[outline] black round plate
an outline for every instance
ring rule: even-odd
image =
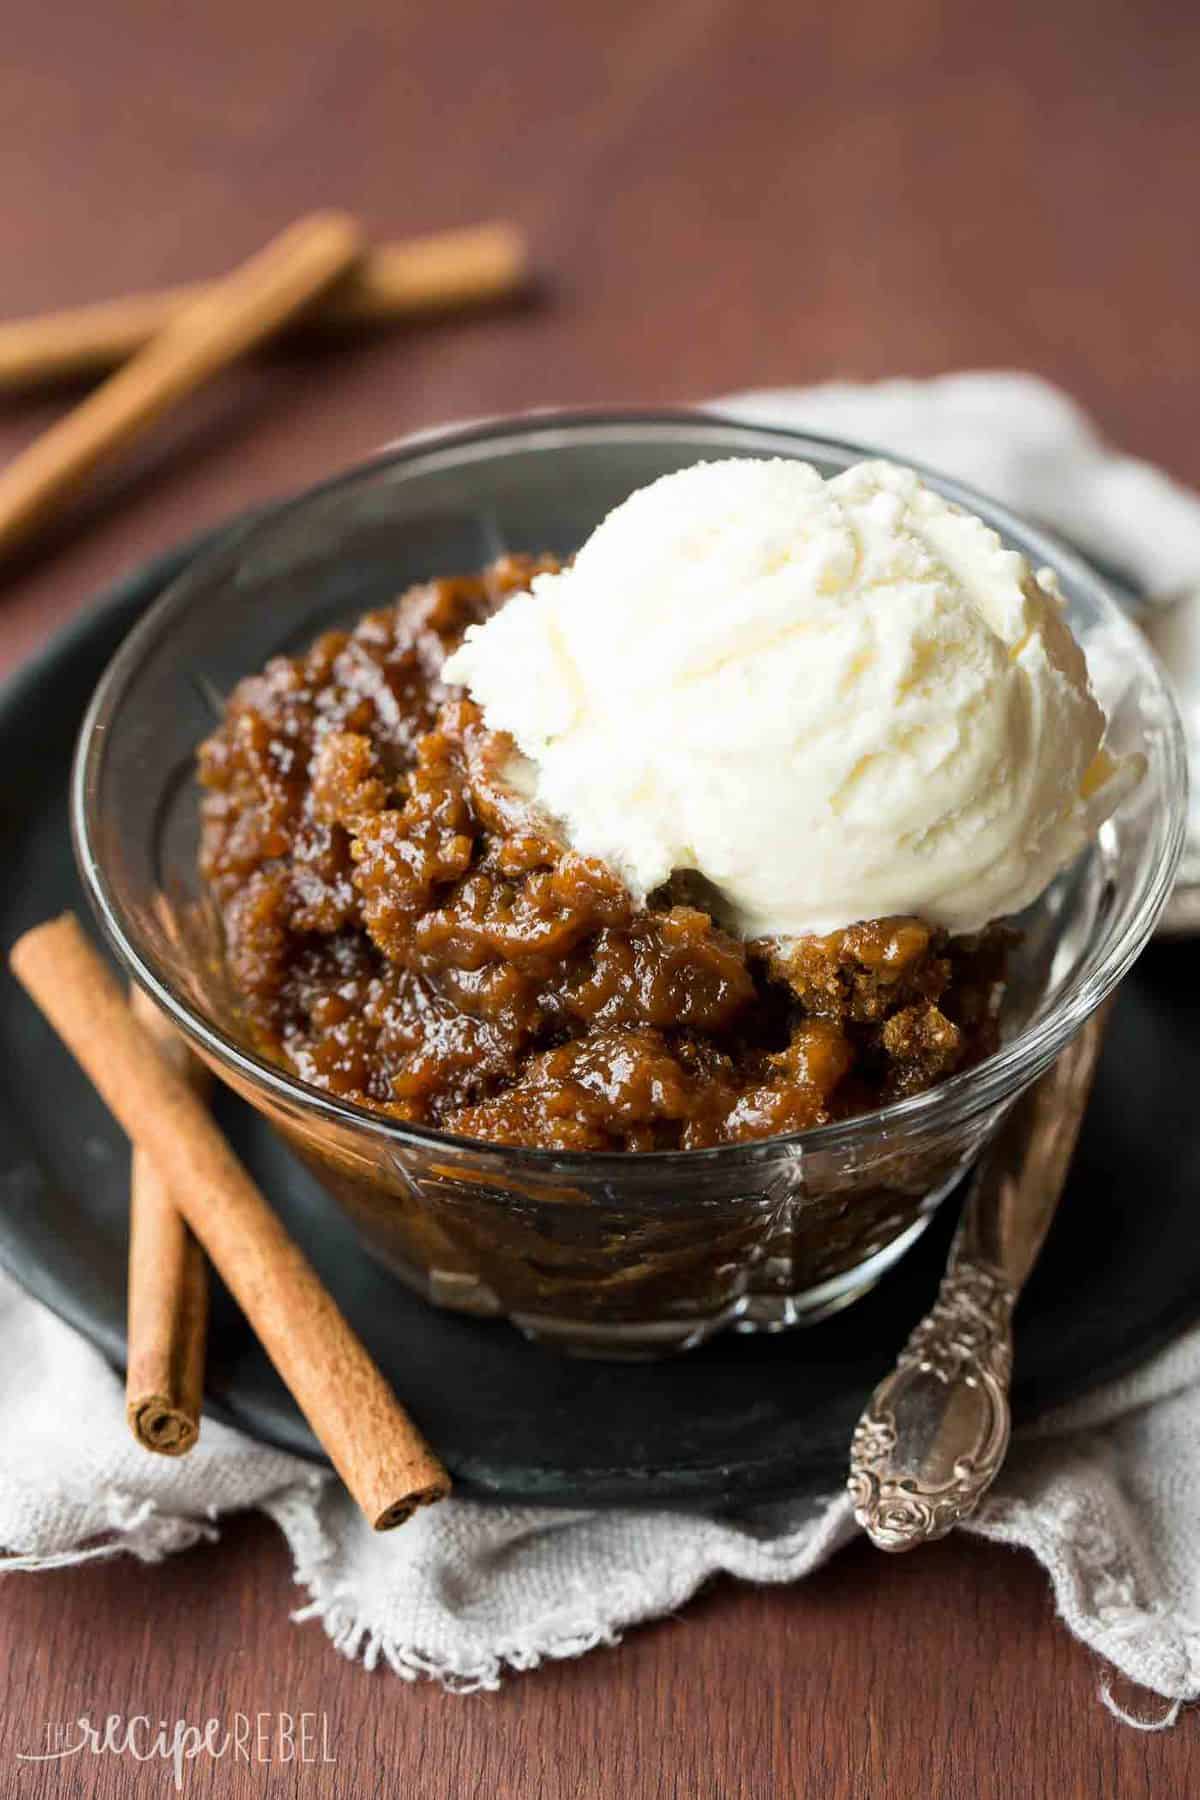
[[[525,1341],[512,1327],[433,1310],[370,1259],[339,1212],[251,1110],[223,1095],[221,1122],[384,1370],[449,1465],[461,1493],[489,1499],[560,1504],[740,1503],[832,1487],[843,1477],[850,1434],[864,1401],[935,1291],[953,1222],[953,1205],[867,1299],[820,1326],[768,1338],[728,1334],[689,1356],[645,1365],[573,1360]],[[1017,1317],[1016,1410],[1026,1417],[1129,1368],[1200,1314],[1200,1116],[1200,1004],[1196,984],[1200,949],[1181,943],[1153,948],[1122,990],[1067,1194]],[[96,1096],[8,974],[0,986],[0,1261],[32,1292],[91,1339],[116,1367],[123,1364],[128,1163],[127,1147]],[[0,801],[6,878],[0,891],[0,944],[63,907],[83,908],[67,832],[67,777],[77,725],[96,680],[127,629],[198,547],[194,545],[148,566],[74,624],[0,693]],[[227,1293],[215,1296],[208,1385],[210,1411],[269,1443],[318,1459],[319,1449]]]

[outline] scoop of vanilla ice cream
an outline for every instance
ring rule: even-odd
[[[862,919],[910,912],[961,933],[1023,908],[1076,855],[1137,772],[1101,749],[1106,721],[1090,689],[1084,657],[1063,620],[1052,573],[1039,574],[979,519],[948,502],[907,469],[874,460],[827,480],[800,461],[742,459],[694,465],[634,493],[597,528],[568,570],[539,577],[485,624],[471,628],[443,672],[468,688],[492,728],[510,733],[526,759],[522,783],[578,850],[614,865],[640,900],[675,870],[696,870],[718,890],[726,922],[746,937],[826,932]]]

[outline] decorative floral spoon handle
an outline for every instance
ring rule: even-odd
[[[855,1431],[851,1447],[849,1489],[857,1521],[881,1550],[900,1551],[943,1535],[974,1510],[1002,1465],[1010,1436],[1011,1316],[1018,1296],[1039,1253],[1063,1187],[1096,1068],[1109,1002],[1096,1011],[1054,1064],[1016,1104],[976,1173],[934,1306],[912,1333],[894,1368],[875,1391]]]

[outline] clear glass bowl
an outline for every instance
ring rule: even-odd
[[[988,500],[937,477],[933,484],[985,517],[1037,564],[1055,564],[1119,752],[1139,746],[1149,759],[1146,778],[1086,854],[1027,915],[1007,1006],[1006,1043],[990,1060],[926,1093],[849,1122],[772,1140],[697,1152],[612,1155],[509,1149],[397,1123],[308,1087],[246,1046],[224,981],[214,916],[197,881],[194,754],[236,678],[425,578],[478,568],[505,550],[572,552],[615,504],[648,480],[702,459],[735,456],[799,456],[831,474],[863,456],[854,446],[692,414],[534,416],[421,438],[230,533],[184,572],[129,636],[100,683],[81,732],[72,813],[80,867],[102,925],[128,971],[165,1008],[202,1056],[295,1146],[382,1261],[440,1305],[507,1317],[530,1333],[591,1354],[640,1355],[693,1345],[724,1325],[767,1330],[817,1318],[859,1296],[911,1243],[983,1145],[1018,1092],[1039,1075],[1126,972],[1149,936],[1170,889],[1182,839],[1186,780],[1179,722],[1153,654],[1089,568]]]

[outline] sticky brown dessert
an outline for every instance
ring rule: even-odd
[[[506,781],[512,741],[486,727],[479,708],[442,678],[442,664],[470,624],[484,620],[554,560],[507,556],[479,575],[434,581],[241,682],[199,758],[203,798],[202,871],[221,912],[229,977],[249,1036],[310,1084],[397,1118],[496,1142],[588,1151],[700,1148],[785,1133],[844,1118],[927,1088],[992,1051],[1009,934],[999,927],[958,939],[907,916],[868,921],[827,936],[742,942],[722,929],[686,877],[676,877],[640,906],[610,866],[571,850]]]

